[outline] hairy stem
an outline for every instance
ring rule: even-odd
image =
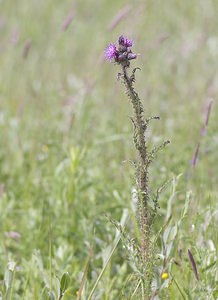
[[[132,104],[134,112],[134,116],[132,120],[134,125],[134,141],[138,154],[137,172],[136,181],[138,189],[138,219],[139,225],[141,232],[141,254],[143,266],[143,272],[145,277],[146,287],[146,294],[149,295],[151,291],[151,283],[152,269],[150,265],[151,263],[151,257],[150,252],[151,248],[150,241],[150,218],[148,206],[149,197],[148,188],[148,157],[146,141],[145,136],[145,132],[147,125],[143,115],[144,111],[141,101],[138,95],[135,91],[133,86],[134,78],[134,70],[131,77],[128,75],[126,66],[122,66],[123,76],[124,82],[127,92]]]

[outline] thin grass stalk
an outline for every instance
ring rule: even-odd
[[[106,268],[108,265],[116,249],[121,238],[121,234],[119,234],[115,241],[115,242],[114,246],[109,255],[105,263],[105,264],[102,269],[92,289],[87,299],[87,300],[91,300],[96,289],[98,285],[98,284],[102,277],[106,269]]]

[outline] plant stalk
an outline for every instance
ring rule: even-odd
[[[152,268],[150,267],[151,261],[151,256],[150,252],[151,248],[150,241],[150,218],[148,206],[149,197],[148,188],[149,179],[148,176],[148,157],[146,141],[145,136],[145,131],[147,127],[147,123],[144,119],[143,112],[144,114],[143,106],[140,99],[138,95],[134,90],[133,83],[135,79],[134,74],[136,69],[133,71],[132,76],[129,76],[127,72],[127,66],[122,66],[123,76],[124,83],[129,97],[131,101],[133,108],[134,112],[134,116],[132,120],[134,127],[134,141],[138,154],[137,172],[136,181],[138,192],[138,221],[141,233],[141,254],[143,269],[143,273],[145,277],[146,288],[145,288],[147,296],[151,294],[151,290]]]

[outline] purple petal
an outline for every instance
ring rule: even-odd
[[[104,52],[105,54],[105,58],[109,60],[112,60],[113,58],[117,58],[116,57],[117,50],[115,45],[113,44],[109,44],[105,50]]]

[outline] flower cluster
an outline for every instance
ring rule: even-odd
[[[105,50],[105,58],[111,61],[114,60],[116,63],[121,64],[128,67],[130,64],[129,60],[136,59],[137,55],[134,53],[131,52],[133,51],[129,48],[131,48],[133,44],[132,40],[130,40],[127,38],[125,38],[121,35],[118,40],[118,49],[115,44],[109,44]]]

